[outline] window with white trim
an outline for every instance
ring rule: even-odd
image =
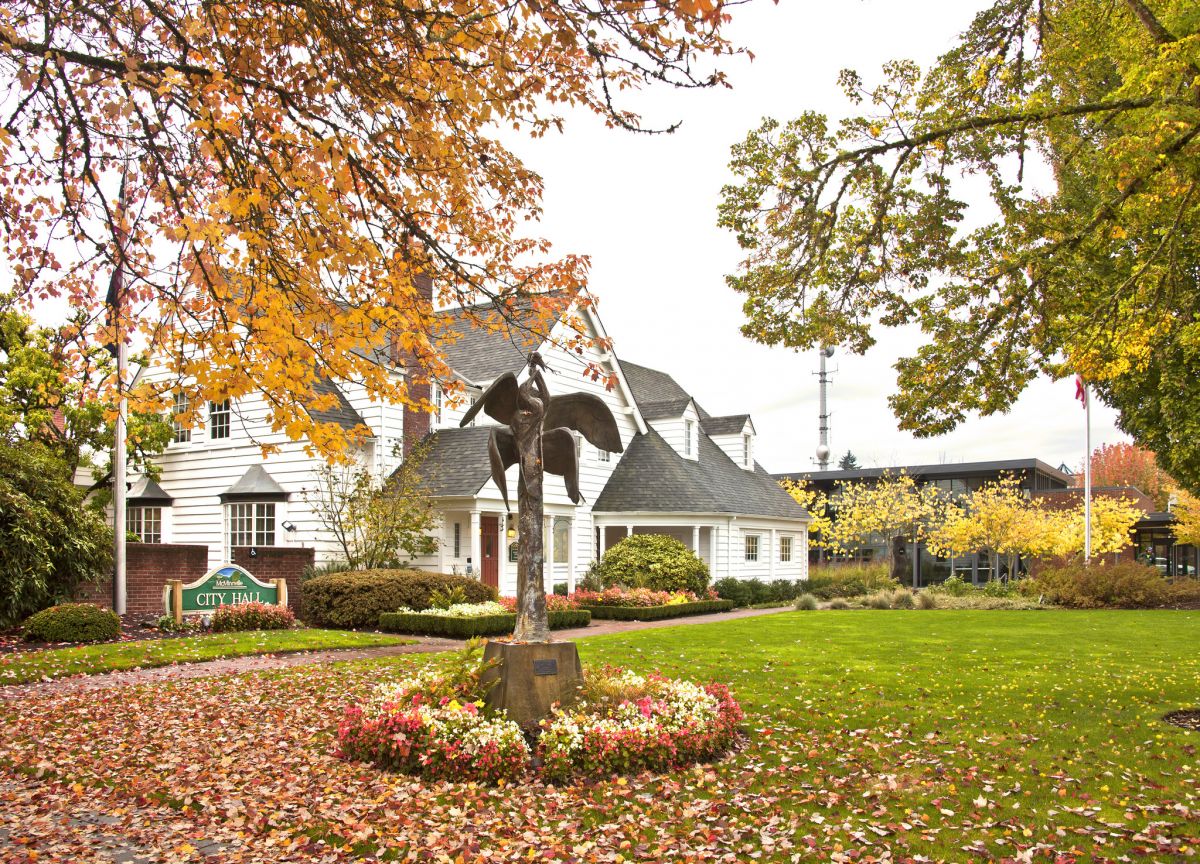
[[[162,507],[155,506],[153,507],[131,507],[127,508],[126,530],[130,533],[135,534],[141,543],[162,543]]]
[[[743,439],[744,459],[743,463],[745,467],[750,467],[752,464],[752,436],[749,434],[743,434]]]
[[[461,555],[461,523],[455,522],[453,526],[453,557],[458,559]]]
[[[784,563],[791,562],[792,558],[792,552],[793,538],[787,535],[779,536],[779,560]]]
[[[607,463],[611,461],[611,456],[610,452],[601,448],[597,448],[597,461],[603,463]]]
[[[190,411],[190,401],[186,393],[178,392],[174,394],[174,402],[172,412],[172,425],[173,433],[172,442],[177,443],[186,443],[191,441],[191,428],[185,427],[180,417]]]
[[[209,402],[209,438],[213,440],[229,438],[231,429],[231,404],[229,398],[219,402]]]
[[[443,392],[440,385],[434,384],[432,390],[431,399],[433,407],[433,412],[435,420],[440,423],[442,419],[443,397]]]
[[[744,538],[744,543],[745,561],[750,562],[757,562],[759,559],[759,535],[747,534]]]
[[[275,546],[276,505],[272,503],[245,502],[228,505],[229,547],[262,546]]]
[[[684,456],[691,456],[693,452],[693,444],[694,430],[695,422],[689,419],[685,419],[684,424]]]
[[[568,517],[555,517],[553,524],[553,563],[569,563],[569,531],[570,521]]]

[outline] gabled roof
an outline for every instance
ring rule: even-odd
[[[470,427],[442,429],[432,434],[426,439],[430,448],[420,469],[422,490],[433,497],[475,496],[491,476],[487,440],[493,426]]]
[[[928,465],[900,466],[846,470],[809,471],[783,473],[772,475],[777,479],[806,480],[814,482],[839,482],[878,478],[885,473],[897,474],[902,471],[916,479],[927,479],[1028,471],[1037,471],[1067,486],[1071,485],[1071,477],[1063,474],[1050,465],[1037,459],[1013,459],[984,462],[943,463]]]
[[[699,459],[684,459],[652,428],[647,434],[635,436],[593,506],[595,512],[617,513],[622,512],[721,513],[807,520],[808,514],[758,465],[753,473],[738,466],[706,435],[699,435]]]
[[[709,417],[701,420],[701,427],[706,434],[711,436],[730,435],[740,434],[750,420],[750,415],[745,414],[720,417]]]
[[[289,494],[270,476],[262,465],[256,464],[249,467],[239,480],[219,495],[222,503],[240,500],[276,501],[287,500]]]
[[[518,372],[525,366],[529,353],[544,344],[550,333],[539,330],[535,304],[559,304],[565,312],[571,298],[564,292],[552,292],[535,298],[527,297],[514,302],[512,311],[519,327],[515,333],[501,321],[494,303],[448,309],[438,313],[439,322],[448,335],[453,335],[454,341],[442,347],[448,366],[470,383],[487,383],[507,372]],[[521,332],[520,325],[528,326],[529,330]],[[483,323],[495,320],[495,327]]]
[[[330,408],[318,409],[308,408],[308,414],[314,421],[324,423],[335,423],[345,430],[349,431],[361,426],[366,427],[366,423],[341,390],[334,382],[325,378],[317,380],[312,387],[316,394],[322,396],[332,395],[336,401]]]
[[[693,401],[691,395],[686,391],[668,374],[621,359],[619,364],[628,382],[634,398],[642,415],[648,419],[660,419],[671,416],[681,416],[688,403]],[[696,409],[702,419],[710,416],[697,404]],[[659,413],[664,411],[672,411],[675,413]]]

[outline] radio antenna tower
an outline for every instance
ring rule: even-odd
[[[827,402],[827,392],[830,381],[831,372],[827,371],[826,360],[834,355],[834,347],[827,345],[819,348],[819,444],[816,450],[816,461],[821,471],[828,470],[830,457],[829,436],[829,414]]]

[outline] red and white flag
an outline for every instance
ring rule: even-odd
[[[1075,399],[1081,402],[1081,404],[1086,410],[1088,402],[1088,395],[1086,386],[1081,376],[1077,374],[1075,378],[1076,388]]]

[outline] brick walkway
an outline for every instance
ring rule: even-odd
[[[288,668],[296,666],[351,661],[421,653],[435,653],[460,648],[464,643],[458,640],[426,637],[418,639],[414,644],[278,654],[258,655],[144,669],[138,669],[20,685],[0,686],[0,699],[16,699],[27,695],[61,693],[95,690],[120,686]],[[695,616],[648,622],[602,620],[587,627],[554,632],[557,640],[570,640],[639,630],[691,625],[701,625],[778,613],[788,607],[765,609],[740,609],[725,613]]]

